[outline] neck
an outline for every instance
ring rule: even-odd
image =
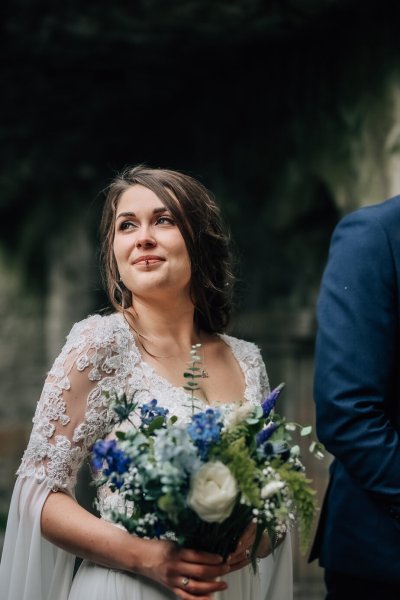
[[[196,331],[194,324],[194,305],[190,302],[178,302],[172,306],[163,304],[161,308],[158,301],[156,305],[136,298],[132,308],[127,311],[130,314],[127,315],[129,322],[148,350],[157,354],[175,354],[182,351],[187,353],[187,349],[193,344],[199,342],[199,332]]]

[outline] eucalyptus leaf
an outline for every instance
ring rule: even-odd
[[[261,418],[263,413],[263,409],[262,409],[261,405],[257,405],[255,408],[253,415],[254,413],[254,415],[257,419]]]
[[[185,390],[187,390],[191,392],[200,389],[198,385],[194,382],[188,382],[188,386],[183,386]]]
[[[285,428],[288,431],[295,431],[296,429],[296,424],[292,423],[286,423]]]
[[[149,434],[153,432],[157,429],[159,429],[163,426],[165,419],[164,415],[159,415],[153,419],[149,425],[147,430]]]
[[[300,435],[303,437],[311,434],[312,430],[312,426],[308,425],[310,426],[306,426],[302,427],[301,432],[300,430]]]
[[[250,417],[246,419],[246,423],[248,423],[250,425],[254,425],[259,423],[259,419],[254,417]]]

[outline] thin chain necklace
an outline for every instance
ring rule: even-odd
[[[140,346],[146,354],[153,358],[157,360],[164,359],[177,358],[179,355],[175,355],[164,356],[156,355],[150,352],[146,347],[143,340],[151,341],[147,337],[139,332],[133,325],[131,321],[134,317],[128,313],[131,318],[129,319],[126,314],[127,311],[123,310],[123,315],[124,319],[134,334],[135,338]],[[206,364],[205,363],[205,350],[201,342],[198,344],[198,348],[201,348],[202,354],[202,365]],[[209,374],[203,366],[200,373],[201,378],[208,378]]]

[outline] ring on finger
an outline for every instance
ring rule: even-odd
[[[251,554],[250,550],[251,549],[247,548],[244,553],[247,560],[248,559],[249,559]]]
[[[181,581],[181,585],[184,587],[187,587],[189,583],[190,579],[186,577],[182,577]]]

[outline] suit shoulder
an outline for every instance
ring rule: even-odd
[[[347,223],[359,222],[370,223],[378,222],[384,225],[390,225],[394,219],[399,222],[400,218],[400,195],[396,196],[378,203],[361,207],[345,215],[339,222],[338,226],[349,224]]]
[[[332,236],[331,246],[335,247],[339,245],[343,245],[350,248],[375,252],[377,248],[383,249],[385,247],[388,249],[397,246],[400,242],[400,196],[397,196],[378,204],[362,207],[348,214],[341,219],[336,226]]]

